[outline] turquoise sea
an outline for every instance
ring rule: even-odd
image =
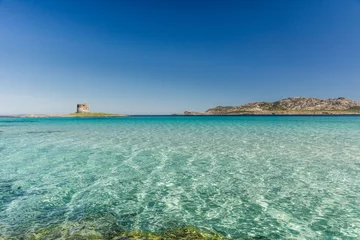
[[[104,232],[117,228],[129,231],[135,230],[155,232],[179,226],[193,226],[234,238],[281,239],[360,239],[360,117],[349,116],[254,116],[204,117],[153,117],[93,118],[86,119],[70,118],[47,119],[13,118],[0,118],[0,239],[25,239],[41,229],[53,226],[77,226],[92,221]]]

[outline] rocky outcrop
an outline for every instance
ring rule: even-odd
[[[184,115],[212,115],[210,114],[206,114],[206,112],[198,112],[190,111],[186,111],[185,110]]]
[[[325,114],[336,114],[340,112],[348,113],[360,113],[360,103],[342,97],[330,99],[325,100],[316,98],[291,97],[285,99],[273,102],[254,102],[239,106],[218,106],[214,108],[211,108],[204,112],[193,112],[185,111],[184,115],[232,115],[255,114]]]

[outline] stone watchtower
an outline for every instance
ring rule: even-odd
[[[90,112],[90,108],[89,104],[77,104],[77,113],[81,113]]]

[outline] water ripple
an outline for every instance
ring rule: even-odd
[[[352,117],[190,117],[169,117],[143,118],[94,119],[39,119],[35,125],[21,120],[1,135],[0,142],[0,211],[0,237],[17,236],[57,224],[68,225],[75,222],[94,221],[102,230],[113,229],[160,231],[165,228],[188,225],[217,232],[234,238],[261,237],[271,239],[360,239],[360,233],[360,118]],[[0,124],[16,122],[1,119]]]

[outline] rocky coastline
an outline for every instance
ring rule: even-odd
[[[218,106],[214,108],[211,108],[203,112],[185,111],[183,115],[191,116],[192,115],[200,116],[213,115],[360,115],[360,103],[341,97],[337,98],[325,99],[298,97],[292,97],[272,102],[253,102],[238,106]]]

